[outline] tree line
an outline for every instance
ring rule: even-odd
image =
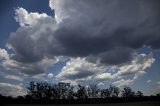
[[[117,97],[142,97],[143,95],[144,94],[140,91],[136,91],[138,92],[133,91],[132,88],[128,87],[124,87],[121,91],[118,87],[112,85],[108,86],[110,87],[105,89],[101,89],[95,84],[91,84],[88,86],[79,85],[75,88],[74,86],[69,83],[67,83],[61,82],[57,84],[53,84],[45,82],[38,82],[36,83],[32,81],[32,83],[31,81],[28,88],[27,86],[27,96],[29,96],[33,98],[34,99],[44,99],[42,98],[49,99],[75,99],[92,98],[100,98]]]
[[[135,92],[132,88],[128,87],[124,87],[122,90],[119,88],[115,86],[111,85],[107,88],[103,89],[101,89],[95,84],[91,84],[87,86],[80,85],[74,86],[69,83],[60,82],[56,84],[52,84],[47,82],[37,82],[31,81],[33,82],[30,82],[27,88],[27,94],[24,96],[18,96],[17,98],[7,97],[0,95],[0,99],[5,101],[9,101],[12,103],[100,103],[117,102],[121,102],[138,101],[159,100],[160,96],[160,94],[158,94],[155,96],[144,96],[142,92],[141,91],[137,91]]]

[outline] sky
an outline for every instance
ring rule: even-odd
[[[149,95],[159,93],[160,87],[160,19],[159,21],[160,15],[160,0],[78,0],[11,0],[1,0],[0,3],[0,68],[0,93],[7,96],[11,96],[26,95],[26,88],[30,81],[46,81],[50,83],[66,82],[76,86],[78,83],[86,86],[93,83],[97,84],[101,89],[109,87],[109,85],[114,85],[121,88],[128,86],[132,88],[136,91],[141,90],[145,95]]]

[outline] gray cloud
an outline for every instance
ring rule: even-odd
[[[160,4],[158,0],[149,1],[151,0],[124,0],[120,1],[116,0],[101,0],[103,1],[95,0],[70,0],[66,1],[62,0],[51,0],[50,6],[55,9],[56,19],[60,22],[58,28],[55,32],[55,38],[61,46],[58,48],[63,48],[61,54],[65,55],[79,57],[77,56],[84,57],[94,57],[100,59],[101,62],[107,64],[118,64],[126,62],[132,59],[132,55],[136,50],[136,49],[140,48],[144,46],[149,46],[155,49],[159,49],[159,32],[160,26],[158,17],[160,17],[159,8],[158,4]],[[90,60],[95,60],[94,58]]]
[[[21,96],[26,94],[24,93],[26,92],[24,92],[22,87],[19,85],[15,85],[8,83],[0,83],[0,93],[3,95],[7,96],[11,96],[15,97],[21,95]]]
[[[4,78],[12,80],[23,81],[25,79],[23,78],[18,76],[12,75],[6,75]]]
[[[88,78],[86,77],[91,76],[96,73],[86,70],[80,70],[75,74],[65,75],[64,77],[69,79],[72,80],[77,79]]]
[[[47,68],[52,65],[58,62],[56,59],[50,59],[46,58],[41,61],[34,63],[25,63],[16,61],[12,59],[9,59],[2,62],[2,66],[7,70],[13,70],[17,72],[19,74],[23,73],[31,75],[41,74],[47,71]]]
[[[11,56],[11,60],[15,61],[17,63],[22,66],[27,67],[27,70],[24,70],[25,73],[29,73],[28,68],[29,66],[29,70],[40,70],[39,72],[43,73],[44,66],[39,68],[39,63],[46,58],[50,58],[54,59],[54,57],[59,56],[68,56],[74,58],[80,57],[82,58],[86,58],[87,61],[95,63],[98,61],[103,64],[116,65],[122,64],[131,61],[136,50],[145,46],[149,46],[154,49],[159,49],[160,28],[159,21],[160,15],[159,11],[159,6],[160,2],[157,0],[140,0],[142,1],[136,0],[113,0],[72,0],[50,0],[50,6],[55,12],[55,18],[48,15],[44,13],[42,14],[29,12],[22,8],[17,8],[15,18],[17,22],[19,22],[20,27],[17,30],[17,31],[11,34],[8,43],[9,47],[13,50],[14,54]]]

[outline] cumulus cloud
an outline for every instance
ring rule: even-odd
[[[112,79],[112,75],[109,73],[101,73],[103,74],[99,74],[95,76],[95,79],[100,80],[107,80]]]
[[[56,16],[49,16],[44,13],[40,14],[36,12],[35,13],[29,12],[23,8],[17,8],[15,11],[16,14],[15,18],[17,22],[19,22],[20,26],[17,31],[11,34],[8,43],[12,49],[15,53],[15,55],[11,57],[15,60],[19,62],[37,62],[42,60],[46,57],[63,56],[68,56],[74,58],[80,57],[85,58],[89,61],[95,63],[98,61],[105,64],[114,65],[125,63],[132,60],[134,54],[136,50],[144,46],[149,46],[152,48],[158,47],[159,29],[159,25],[155,23],[159,20],[159,12],[156,12],[159,8],[157,0],[152,1],[146,0],[137,1],[125,0],[120,1],[118,0],[101,0],[103,1],[95,0],[56,0],[50,0],[50,4],[51,9],[54,9]]]
[[[51,25],[56,23],[54,19],[50,16],[44,13],[40,14],[36,12],[35,13],[29,12],[26,10],[22,8],[17,8],[15,11],[16,16],[15,17],[16,21],[18,22],[20,26],[15,33],[11,33],[8,42],[6,45],[9,50],[10,48],[10,53],[12,50],[12,54],[8,54],[7,50],[3,49],[0,48],[0,68],[2,68],[6,71],[3,71],[5,76],[2,76],[6,79],[8,79],[18,81],[22,81],[23,83],[24,79],[22,77],[30,75],[32,76],[29,78],[44,80],[44,74],[47,70],[49,66],[52,66],[59,61],[59,57],[57,57],[47,54],[48,53],[43,51],[49,51],[49,46],[44,47],[46,42],[46,44],[47,44],[51,38],[50,36],[52,31],[49,30],[53,30],[53,25]],[[9,95],[16,96],[23,93],[21,91],[23,88],[17,85],[9,84],[3,83],[1,86],[1,93],[4,95]],[[11,75],[12,73],[16,73],[15,75]],[[43,36],[44,38],[41,37]],[[38,45],[41,44],[43,45]],[[4,88],[6,87],[7,89]]]
[[[48,15],[44,13],[41,14],[37,13],[28,13],[28,11],[23,8],[17,8],[15,11],[16,16],[15,19],[18,23],[19,21],[20,26],[34,25],[41,21],[42,19],[44,22],[44,19],[48,18]]]
[[[47,76],[49,79],[53,78],[54,74],[53,76],[53,73],[49,73]]]
[[[101,82],[97,84],[99,85],[100,86],[106,85],[105,84]]]
[[[44,13],[41,14],[36,12],[29,12],[23,8],[20,7],[15,10],[15,18],[20,26],[16,32],[11,33],[7,44],[10,49],[13,50],[13,54],[8,61],[4,61],[3,65],[9,69],[13,68],[14,69],[22,70],[22,72],[27,73],[37,74],[45,72],[47,65],[43,62],[50,59],[54,60],[58,56],[67,56],[73,58],[85,58],[89,63],[97,64],[97,61],[102,64],[115,65],[126,63],[130,61],[134,58],[134,54],[137,49],[147,45],[152,47],[151,42],[151,37],[155,36],[158,37],[156,30],[158,26],[154,27],[149,27],[155,23],[156,19],[152,20],[159,14],[155,11],[151,12],[157,8],[157,2],[150,2],[148,1],[144,3],[143,1],[131,1],[129,2],[124,0],[120,2],[121,1],[115,0],[116,1],[107,0],[109,1],[103,0],[100,2],[97,0],[88,0],[84,1],[80,0],[76,1],[72,0],[62,1],[64,0],[50,0],[50,8],[55,10],[56,18],[55,18]],[[94,73],[94,71],[77,71],[81,74],[81,78],[84,75],[90,75]],[[152,15],[148,14],[152,12]],[[126,67],[120,67],[123,68],[128,68]],[[145,3],[142,5],[140,4]]]
[[[45,14],[32,13],[26,12],[28,11],[22,8],[18,8],[17,10],[16,8],[16,15],[15,17],[17,21],[21,25],[17,30],[16,32],[12,33],[11,34],[8,42],[8,46],[12,49],[15,54],[11,57],[15,60],[20,62],[24,62],[28,63],[42,61],[45,57],[49,57],[51,58],[54,56],[49,55],[52,50],[52,48],[50,52],[50,48],[52,47],[52,35],[51,37],[56,22],[55,21],[52,17]],[[53,46],[56,46],[55,43]]]
[[[24,92],[22,87],[19,85],[15,85],[8,83],[0,83],[0,93],[3,95],[7,96],[11,96],[15,97],[21,95],[21,96],[25,94],[25,92]]]
[[[150,80],[145,81],[148,83],[149,83],[152,81]]]
[[[132,85],[134,81],[138,79],[138,78],[146,73],[146,69],[150,67],[152,67],[150,66],[154,63],[155,59],[153,57],[152,53],[148,54],[142,54],[136,55],[136,56],[132,61],[132,62],[125,65],[119,67],[119,71],[116,73],[114,75],[115,78],[119,78],[120,79],[112,83],[115,85],[120,87]],[[128,75],[132,75],[131,76],[130,78],[132,79],[122,79],[124,78]],[[148,83],[152,81],[150,80],[147,81]]]
[[[1,49],[0,47],[0,60],[4,59],[8,59],[9,57],[9,56],[8,52],[4,49]]]
[[[148,68],[154,63],[155,59],[153,58],[153,54],[151,53],[149,54],[140,54],[135,56],[135,59],[134,59],[129,63],[125,65],[119,67],[119,71],[115,74],[118,76],[120,76],[132,74],[136,74],[135,77],[138,75],[146,73],[142,71],[146,71],[144,70]]]
[[[112,84],[115,84],[119,86],[129,85],[130,84],[146,73],[146,69],[148,68],[153,64],[154,60],[152,53],[148,54],[135,54],[134,58],[131,62],[118,66],[112,66],[102,65],[98,63],[95,64],[91,62],[89,62],[84,58],[73,58],[67,62],[65,66],[63,67],[61,71],[56,77],[61,79],[72,80],[79,82],[88,81],[94,81],[98,83],[107,81],[109,80],[115,82]],[[128,77],[126,76],[130,76],[131,79],[127,80],[122,79]],[[124,83],[122,85],[118,85],[122,82]]]
[[[7,47],[11,52],[12,50],[12,54],[8,54],[7,50],[3,49],[0,49],[0,58],[1,62],[0,66],[7,70],[15,70],[19,73],[29,74],[30,75],[34,75],[41,74],[45,72],[49,66],[53,65],[59,61],[59,57],[55,56],[51,53],[49,53],[53,50],[49,48],[57,45],[50,46],[52,45],[51,41],[52,37],[52,33],[54,29],[53,27],[56,23],[55,19],[48,15],[44,13],[40,14],[35,12],[36,13],[29,12],[26,10],[22,8],[17,8],[15,11],[16,16],[15,17],[16,21],[19,22],[20,26],[15,33],[11,33],[8,42],[6,45]]]
[[[63,54],[66,55],[73,56],[88,57],[90,61],[99,59],[101,63],[110,64],[119,64],[127,62],[131,60],[135,50],[144,46],[149,46],[153,48],[157,48],[159,44],[158,42],[159,34],[159,29],[160,25],[156,24],[159,20],[158,18],[160,15],[158,11],[159,7],[160,6],[156,5],[160,3],[158,0],[153,0],[152,2],[148,0],[140,0],[142,1],[137,0],[131,1],[133,0],[121,0],[123,1],[115,0],[101,0],[103,1],[95,0],[66,0],[68,1],[62,0],[50,0],[50,7],[55,10],[56,18],[60,23],[58,28],[55,33],[55,37],[64,49]]]
[[[87,59],[84,58],[71,58],[70,61],[69,61],[65,64],[67,65],[63,67],[61,71],[56,77],[59,78],[66,78],[74,80],[77,79],[81,79],[85,78],[88,79],[88,78],[90,79],[89,75],[90,76],[91,76],[99,72],[107,70],[106,69],[106,67],[104,66],[100,66],[97,64],[92,63],[85,60]]]
[[[133,78],[134,79],[136,80],[137,78],[147,73],[144,71],[139,71],[137,72],[136,72]]]
[[[129,79],[127,80],[122,79],[120,80],[119,80],[113,83],[115,86],[122,87],[132,85],[132,84],[134,80]]]

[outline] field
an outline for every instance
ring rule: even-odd
[[[8,106],[160,106],[160,102],[134,102],[130,103],[114,103],[100,104],[72,104],[68,105],[67,103],[67,105],[63,104],[61,105],[57,104],[59,105],[49,104],[45,105],[41,104],[37,105],[39,104],[33,105],[29,105],[25,104],[21,105],[23,104],[19,105],[21,104],[17,105],[17,104],[12,105],[14,104],[10,105],[5,105]]]

